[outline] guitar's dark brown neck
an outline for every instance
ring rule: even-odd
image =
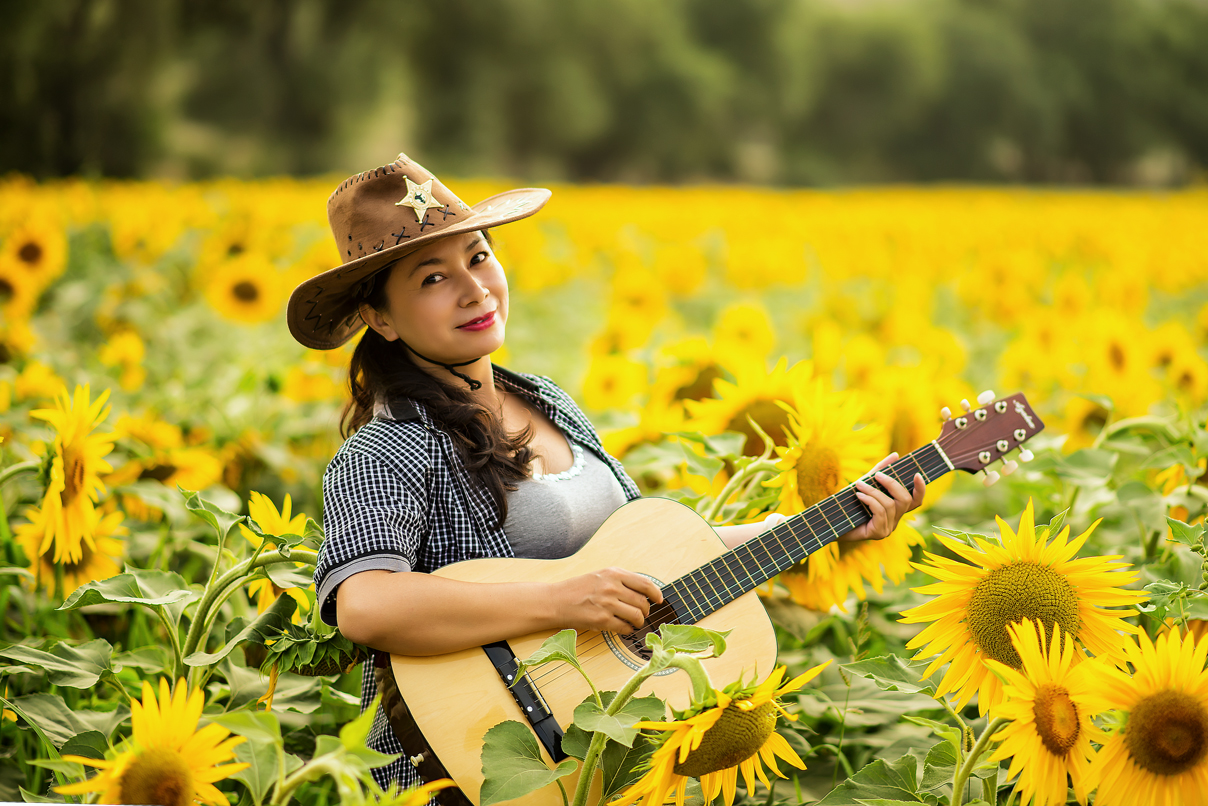
[[[870,520],[870,512],[858,501],[853,487],[847,487],[832,496],[809,507],[797,515],[672,582],[663,589],[664,596],[674,607],[680,623],[693,623],[770,579],[846,533]],[[927,483],[932,482],[954,468],[934,441],[898,460],[882,471],[911,490],[915,473],[921,473]],[[865,481],[879,487],[876,481],[866,477]]]

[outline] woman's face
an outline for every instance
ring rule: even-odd
[[[386,306],[381,312],[362,304],[362,315],[368,324],[390,341],[400,338],[416,352],[444,363],[459,363],[487,355],[502,347],[508,310],[508,288],[504,271],[482,233],[477,231],[439,239],[406,256],[394,265],[385,281]]]

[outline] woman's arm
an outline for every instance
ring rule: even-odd
[[[575,629],[627,632],[643,625],[651,604],[663,601],[658,586],[643,576],[618,568],[608,568],[559,582],[489,583],[466,582],[415,572],[367,571],[353,575],[341,584],[336,594],[339,630],[350,640],[389,653],[416,656],[442,654],[543,630]]]

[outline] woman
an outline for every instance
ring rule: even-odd
[[[513,373],[491,364],[490,354],[501,348],[509,315],[507,278],[493,252],[487,229],[536,213],[551,196],[547,189],[515,189],[468,208],[422,167],[400,154],[395,163],[347,179],[328,200],[329,220],[345,263],[300,285],[291,296],[288,317],[291,333],[304,345],[318,349],[338,348],[368,324],[349,365],[352,399],[344,416],[345,441],[324,474],[324,540],[315,574],[321,616],[351,640],[377,650],[379,656],[441,654],[542,630],[572,629],[628,632],[641,625],[662,596],[654,582],[623,568],[603,568],[565,581],[488,584],[463,582],[424,574],[452,562],[477,557],[565,557],[579,549],[615,508],[640,494],[618,461],[605,452],[594,429],[575,403],[549,379]],[[881,538],[891,533],[904,513],[922,502],[923,478],[916,476],[913,495],[882,473],[877,478],[890,495],[859,482],[857,494],[873,517],[845,539]],[[418,754],[417,747],[402,747],[379,712],[369,744],[382,752]],[[767,522],[718,528],[722,541],[733,547],[767,529]],[[418,783],[417,771],[403,760],[374,772],[380,782]],[[374,676],[367,667],[363,689],[364,705],[377,694]]]

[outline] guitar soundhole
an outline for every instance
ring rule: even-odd
[[[651,632],[651,627],[648,625],[637,631],[618,635],[625,648],[630,652],[645,662],[650,660],[652,655],[651,651],[645,646],[645,636]]]
[[[666,589],[661,581],[647,574],[642,574],[664,590],[664,604],[653,607],[645,625],[641,628],[627,633],[602,633],[605,641],[619,661],[636,670],[644,663],[651,659],[652,653],[645,645],[646,636],[653,631],[657,631],[666,623],[683,623],[676,602],[676,597]],[[676,669],[667,669],[658,673],[659,676],[672,673]]]
[[[624,648],[644,662],[651,660],[652,654],[645,644],[645,639],[648,634],[661,628],[664,624],[677,623],[674,608],[662,608],[668,612],[661,614],[652,614],[643,627],[632,632],[621,634],[617,634]]]

